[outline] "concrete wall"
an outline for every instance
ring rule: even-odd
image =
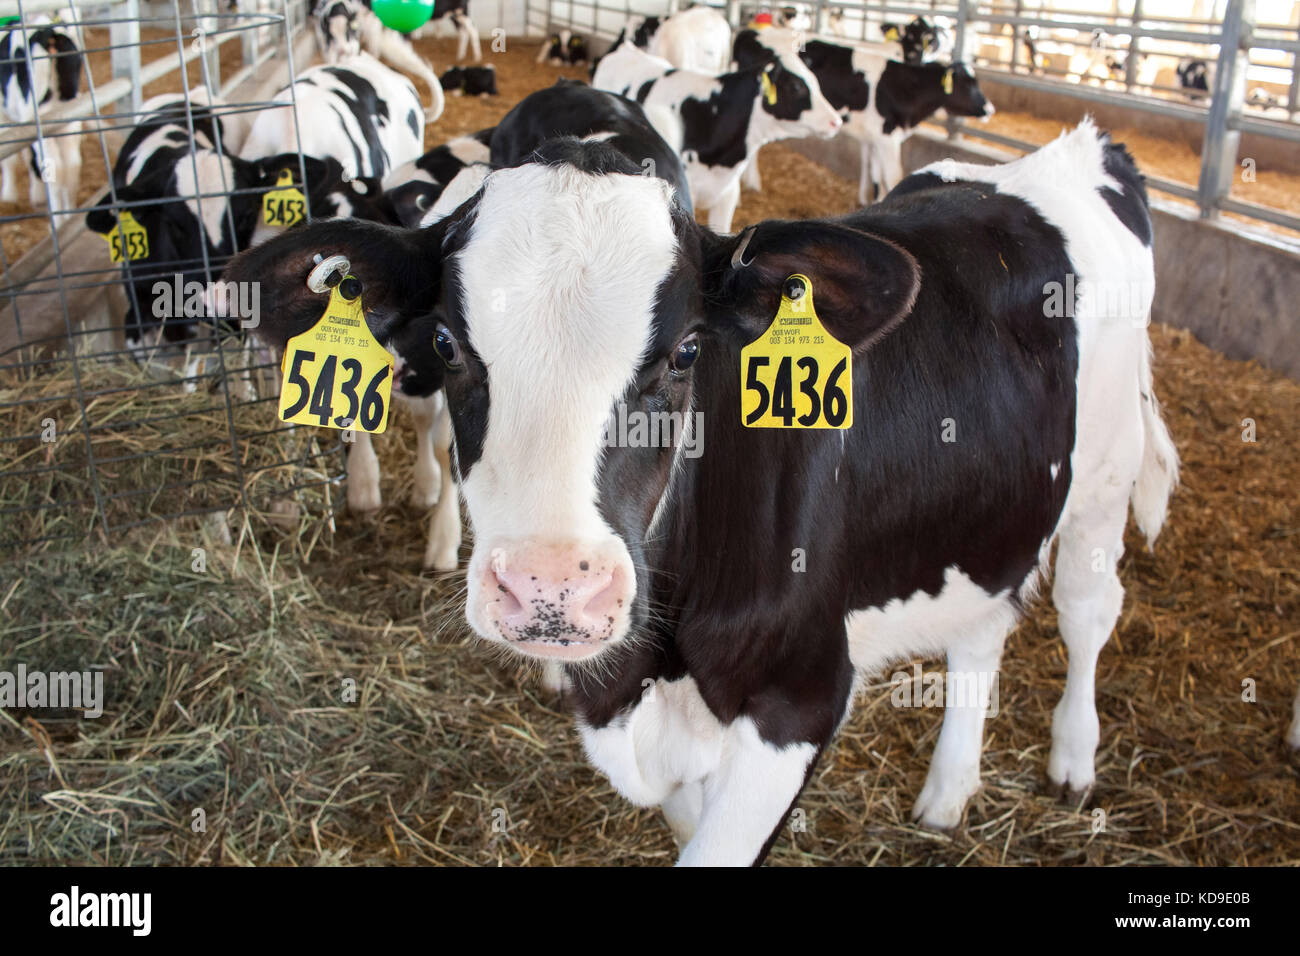
[[[1130,108],[1082,100],[1063,94],[1026,89],[1001,82],[988,71],[980,73],[980,87],[999,110],[1025,113],[1042,119],[1053,119],[1074,125],[1086,114],[1091,114],[1102,128],[1136,127],[1148,135],[1186,144],[1197,154],[1201,152],[1204,135],[1204,122],[1160,115]],[[1258,169],[1300,173],[1300,149],[1294,143],[1243,132],[1238,153],[1240,158],[1253,158]]]
[[[1300,380],[1300,242],[1260,230],[1201,220],[1196,209],[1153,197],[1151,205],[1155,236],[1156,291],[1153,320],[1191,331],[1205,343],[1232,358],[1253,360]],[[946,157],[974,163],[999,163],[1015,156],[966,141],[954,142],[922,129],[907,140],[903,153],[904,167],[910,171]],[[858,149],[845,135],[830,141],[806,140],[791,142],[796,149],[845,178],[858,180]]]

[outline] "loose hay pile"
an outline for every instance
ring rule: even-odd
[[[658,812],[632,809],[588,766],[569,718],[530,674],[479,646],[462,625],[463,574],[421,575],[424,515],[408,507],[413,444],[399,421],[376,445],[383,462],[385,506],[377,517],[340,516],[335,534],[324,533],[325,501],[304,500],[301,520],[230,513],[231,544],[195,518],[138,528],[112,544],[0,566],[0,670],[104,667],[107,702],[99,720],[45,711],[0,711],[0,863],[355,864],[638,864],[671,862],[676,850]],[[941,711],[894,708],[886,674],[865,694],[801,800],[804,829],[777,842],[773,864],[1300,864],[1300,762],[1281,744],[1300,667],[1300,598],[1295,481],[1300,465],[1295,429],[1300,383],[1214,353],[1183,332],[1155,330],[1157,391],[1183,459],[1183,481],[1154,554],[1131,532],[1121,572],[1127,595],[1123,617],[1098,666],[1098,706],[1102,727],[1097,789],[1082,806],[1066,806],[1046,791],[1045,772],[1051,713],[1063,687],[1065,660],[1050,604],[1041,602],[1007,644],[998,715],[987,723],[983,789],[951,835],[924,831],[908,822],[941,723]],[[854,188],[790,151],[769,147],[763,155],[769,190],[746,198],[738,223],[775,215],[811,215],[850,208]],[[501,111],[548,76],[515,88],[535,67],[526,51],[500,63],[501,99],[450,103],[450,134],[487,125],[468,109]],[[271,408],[249,405],[247,427],[273,425]],[[195,441],[225,429],[224,420],[194,426]],[[208,548],[207,572],[192,571],[194,546]],[[1241,441],[1245,418],[1255,421],[1258,442]],[[1245,679],[1255,681],[1255,703],[1241,700]],[[304,442],[314,433],[300,428],[282,440]],[[184,458],[157,467],[198,467]]]

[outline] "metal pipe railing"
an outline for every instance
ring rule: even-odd
[[[1011,28],[1010,54],[1004,62],[981,61],[981,73],[1007,85],[1204,124],[1206,130],[1197,187],[1148,176],[1151,188],[1197,202],[1201,217],[1215,220],[1225,211],[1300,231],[1300,217],[1229,197],[1242,133],[1300,144],[1300,31],[1295,24],[1258,24],[1255,15],[1255,0],[1230,0],[1223,20],[1149,15],[1142,0],[1135,0],[1132,13],[1108,14],[1066,9],[1027,11],[1022,0],[993,3],[970,0],[924,5],[916,2],[872,3],[849,0],[802,0],[819,28],[831,9],[855,14],[865,32],[867,23],[912,16],[945,17],[952,21],[956,51],[962,51],[971,32],[1005,41],[1006,35],[996,28]],[[1061,71],[1044,71],[1042,76],[1031,75],[1018,52],[1023,30],[1033,27],[1040,31],[1039,41],[1049,40],[1077,48],[1087,48],[1093,30],[1128,39],[1116,49],[1127,54],[1122,76],[1123,92],[1095,85],[1051,79],[1051,75],[1070,75]],[[1157,91],[1179,93],[1176,89],[1139,83],[1138,59],[1156,52],[1147,41],[1195,45],[1216,52],[1204,58],[1215,62],[1214,86],[1204,104],[1183,102],[1154,95]],[[1285,99],[1286,121],[1244,112],[1247,75],[1252,49],[1290,54],[1290,63],[1257,64],[1291,71]],[[574,8],[627,12],[630,0],[526,0],[525,23],[533,27],[544,17],[547,31],[564,27],[580,30],[599,21],[597,15],[578,21]],[[967,136],[1022,150],[1032,150],[1038,145],[996,134],[952,118],[947,123],[949,137]],[[725,11],[733,27],[741,26],[739,0],[728,0]],[[612,39],[618,31],[592,29],[595,35]],[[1061,37],[1059,31],[1079,31],[1083,36]],[[826,37],[840,42],[855,43],[842,37]]]

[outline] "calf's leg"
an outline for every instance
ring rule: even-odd
[[[1060,536],[1053,593],[1061,635],[1068,649],[1067,677],[1064,692],[1053,714],[1052,741],[1047,773],[1051,783],[1075,795],[1090,788],[1095,780],[1094,758],[1099,739],[1099,722],[1095,705],[1095,672],[1098,658],[1114,627],[1122,608],[1123,590],[1116,570],[1123,551],[1123,533],[1127,518],[1128,485],[1121,486],[1115,500],[1106,505],[1092,503],[1087,512],[1068,517]]]
[[[913,817],[927,827],[947,828],[959,825],[967,801],[979,789],[984,720],[989,710],[991,694],[995,688],[1005,638],[1014,625],[1014,614],[1008,606],[1006,613],[992,615],[949,650],[944,718],[925,783],[913,809]]]
[[[695,781],[680,785],[664,799],[661,805],[665,818],[679,846],[684,847],[690,843],[699,825],[703,809],[704,789],[703,782]]]
[[[16,179],[17,171],[22,162],[21,153],[14,153],[0,160],[0,201],[13,203],[18,201],[18,193]]]
[[[354,441],[347,458],[347,487],[346,492],[349,511],[359,513],[377,511],[381,504],[379,463],[369,434],[361,431],[354,431]]]
[[[1288,735],[1288,742],[1292,748],[1300,749],[1300,691],[1297,691],[1297,695],[1293,705],[1293,720]]]
[[[728,727],[720,767],[702,782],[702,806],[697,827],[678,860],[678,866],[747,866],[759,862],[799,794],[821,748],[813,743],[796,743],[780,748],[763,740],[752,720],[741,718]],[[674,802],[674,814],[680,812],[680,802]],[[681,825],[685,819],[679,815],[676,821]]]
[[[430,520],[424,564],[424,568],[442,572],[454,570],[458,564],[462,532],[458,492],[451,466],[450,452],[452,441],[451,415],[443,398],[434,419],[433,449],[441,474],[439,499]]]
[[[723,189],[708,210],[708,226],[715,232],[722,234],[730,233],[734,214],[740,199],[740,177],[738,176]]]

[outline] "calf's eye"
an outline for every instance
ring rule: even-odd
[[[457,368],[463,365],[460,346],[445,325],[439,324],[436,329],[433,338],[433,346],[438,355],[449,368]]]
[[[698,357],[700,350],[699,335],[693,332],[679,343],[670,359],[670,366],[674,372],[684,372],[692,366]]]

